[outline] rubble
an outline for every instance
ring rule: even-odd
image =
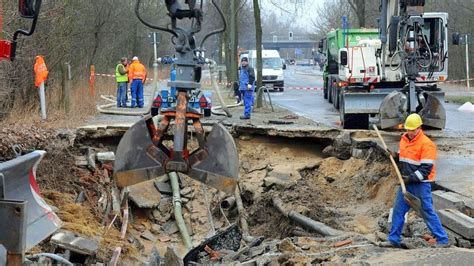
[[[152,208],[157,207],[160,203],[161,194],[155,187],[153,184],[153,180],[149,180],[151,181],[142,182],[128,187],[129,191],[129,197],[138,207],[143,208]]]
[[[86,255],[94,255],[97,251],[99,247],[97,242],[92,240],[76,234],[70,231],[65,230],[61,230],[60,232],[54,234],[51,238],[51,243],[57,245],[62,248],[81,254]]]
[[[148,230],[145,230],[141,235],[141,237],[147,240],[154,242],[156,242],[158,238],[152,233]]]

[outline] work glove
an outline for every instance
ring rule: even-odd
[[[394,158],[398,157],[398,156],[397,152],[395,152],[387,148],[386,151],[387,156],[391,156],[390,155]]]
[[[418,178],[414,177],[411,176],[413,175],[402,175],[403,181],[404,179],[405,184],[414,183],[418,183],[421,181]]]
[[[247,87],[248,90],[251,90],[252,89],[252,85],[248,84]]]

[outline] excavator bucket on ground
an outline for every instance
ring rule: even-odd
[[[383,129],[393,127],[404,123],[405,119],[410,113],[407,106],[409,101],[407,95],[401,92],[393,91],[385,97],[380,106],[379,112],[380,126]],[[442,102],[444,95],[443,93],[431,92],[425,92],[427,91],[418,93],[418,114],[422,117],[423,123],[426,126],[439,129],[444,129],[446,122],[446,112]]]
[[[177,171],[186,174],[192,178],[209,186],[220,190],[230,194],[234,192],[238,176],[238,169],[239,163],[237,149],[234,140],[228,131],[220,124],[215,124],[206,139],[199,123],[196,133],[199,144],[199,148],[190,153],[186,150],[182,153],[176,153],[166,148],[161,142],[155,142],[153,139],[155,126],[152,118],[148,116],[134,124],[126,133],[122,138],[117,149],[114,173],[118,187],[124,187],[155,178],[159,176],[173,171]],[[186,167],[178,169],[170,169],[175,161],[185,162]]]
[[[8,252],[17,254],[29,250],[60,228],[61,222],[48,204],[42,199],[36,179],[36,170],[41,160],[45,154],[45,151],[35,151],[0,164],[0,244],[3,245]]]

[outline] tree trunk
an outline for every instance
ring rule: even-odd
[[[256,64],[257,76],[256,75],[257,83],[257,88],[260,88],[262,85],[262,27],[261,22],[260,9],[258,0],[253,0],[254,16],[255,21],[256,37],[256,48],[257,60]]]
[[[231,14],[230,31],[231,49],[230,53],[231,73],[230,73],[232,82],[233,81],[237,81],[238,79],[238,63],[237,56],[238,38],[237,7],[238,1],[230,1],[231,3],[230,10]]]

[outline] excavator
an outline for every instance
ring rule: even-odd
[[[409,114],[414,113],[421,115],[425,126],[442,130],[446,123],[446,115],[444,107],[444,93],[436,84],[446,80],[448,75],[448,49],[447,26],[448,14],[440,12],[424,12],[424,0],[380,0],[379,29],[350,29],[346,27],[329,32],[320,44],[320,49],[327,53],[328,58],[325,68],[325,84],[324,97],[340,111],[341,123],[345,129],[369,128],[369,116],[378,116],[381,128],[386,129],[400,126]]]
[[[238,175],[239,160],[235,143],[230,133],[220,124],[215,124],[210,132],[206,137],[201,121],[202,114],[188,105],[189,98],[193,91],[200,88],[200,82],[202,69],[210,60],[204,57],[204,43],[211,36],[225,31],[226,27],[225,17],[217,4],[212,0],[212,5],[217,11],[223,23],[223,27],[209,32],[198,42],[194,35],[200,32],[203,21],[203,1],[188,0],[184,1],[164,0],[171,22],[168,26],[156,25],[142,17],[141,10],[141,0],[137,0],[135,8],[136,15],[143,24],[151,28],[171,34],[172,41],[175,47],[176,55],[173,62],[176,70],[176,80],[167,82],[169,87],[175,87],[177,92],[177,102],[175,107],[167,109],[161,113],[161,120],[156,124],[151,115],[145,116],[137,122],[124,134],[117,148],[114,172],[116,182],[119,187],[125,187],[158,177],[162,175],[176,172],[184,174],[206,185],[230,194],[235,192]],[[190,151],[188,140],[188,127],[192,124],[199,148]],[[173,146],[167,147],[163,142],[171,138]],[[171,126],[173,133],[169,134]]]
[[[444,99],[444,93],[436,86],[436,82],[445,81],[448,75],[448,49],[447,26],[448,14],[437,12],[424,13],[425,0],[381,0],[381,15],[379,21],[379,28],[381,47],[377,52],[380,70],[381,82],[391,83],[397,89],[388,94],[383,100],[379,108],[380,125],[383,129],[402,124],[406,116],[412,113],[418,113],[423,119],[424,125],[432,128],[443,129],[446,123],[446,113],[443,105]]]
[[[36,170],[40,162],[45,155],[45,151],[35,151],[22,155],[18,146],[12,147],[16,154],[16,158],[5,162],[0,162],[0,265],[22,265],[24,261],[24,253],[39,243],[60,228],[61,222],[50,206],[42,199],[36,179]],[[19,13],[21,17],[32,21],[31,26],[29,30],[20,29],[16,30],[11,41],[7,40],[0,40],[0,60],[15,60],[17,40],[20,35],[30,36],[34,32],[42,1],[38,0],[34,1],[30,0],[19,0]],[[0,7],[0,20],[1,22],[2,11]]]

